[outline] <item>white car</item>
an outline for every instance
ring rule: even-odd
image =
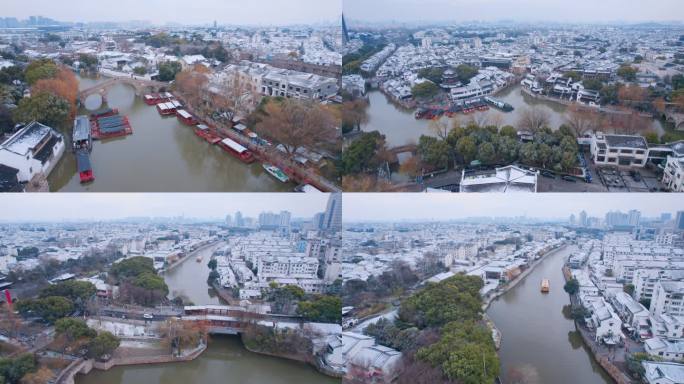
[[[144,315],[143,313],[143,318],[146,319],[154,319],[154,316],[151,314],[145,313]]]

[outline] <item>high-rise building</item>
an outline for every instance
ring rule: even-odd
[[[228,214],[227,216],[226,214],[225,222],[226,226],[231,227],[233,224],[232,218],[230,214]]]
[[[571,226],[575,226],[576,224],[576,218],[574,214],[571,214],[571,215],[569,219],[569,223]]]
[[[336,231],[340,231],[342,227],[342,197],[341,193],[332,193],[329,198],[326,209],[324,218],[323,229],[327,230]]]
[[[637,226],[639,225],[641,212],[637,210],[630,210],[628,213],[628,224],[631,226]]]
[[[684,211],[679,211],[676,213],[675,224],[675,230],[678,231],[684,231]]]
[[[235,227],[243,227],[244,225],[244,221],[243,219],[242,214],[239,210],[235,215]]]
[[[588,225],[587,214],[584,210],[580,212],[579,217],[579,226],[582,227],[587,227]]]
[[[342,42],[345,46],[349,41],[349,35],[348,30],[344,16],[344,14],[342,14]]]

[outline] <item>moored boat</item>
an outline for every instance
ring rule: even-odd
[[[75,152],[79,150],[85,150],[89,152],[92,150],[92,134],[91,129],[90,122],[89,118],[85,115],[77,116],[74,122],[74,126],[72,136],[72,150]]]
[[[88,152],[84,150],[80,150],[76,152],[76,158],[80,181],[82,183],[86,183],[91,182],[95,179],[90,161]]]
[[[198,122],[196,118],[191,114],[190,113],[183,109],[177,109],[176,112],[177,117],[179,121],[180,121],[186,125],[193,126],[197,124]]]
[[[280,181],[284,183],[288,182],[289,181],[289,177],[279,168],[271,164],[265,163],[262,166],[266,171],[268,173],[275,178]]]
[[[252,153],[245,147],[229,138],[224,139],[217,143],[223,150],[231,154],[246,163],[252,163],[254,160]]]
[[[197,124],[193,129],[196,135],[202,138],[211,144],[215,144],[221,141],[221,137],[211,132],[211,128],[204,124]]]

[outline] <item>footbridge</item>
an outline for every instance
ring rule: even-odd
[[[100,94],[103,100],[106,100],[106,95],[111,88],[119,84],[123,84],[131,86],[135,89],[136,95],[141,96],[146,93],[151,93],[158,92],[164,88],[166,88],[170,85],[167,83],[151,80],[142,79],[138,77],[112,77],[103,82],[82,90],[78,94],[78,99],[82,105],[84,104],[86,99],[91,95]]]

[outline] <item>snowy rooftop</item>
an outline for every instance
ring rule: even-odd
[[[26,155],[30,150],[34,150],[44,139],[48,135],[52,132],[52,128],[49,127],[34,121],[25,126],[0,145],[0,148],[6,149],[12,152],[22,155]]]

